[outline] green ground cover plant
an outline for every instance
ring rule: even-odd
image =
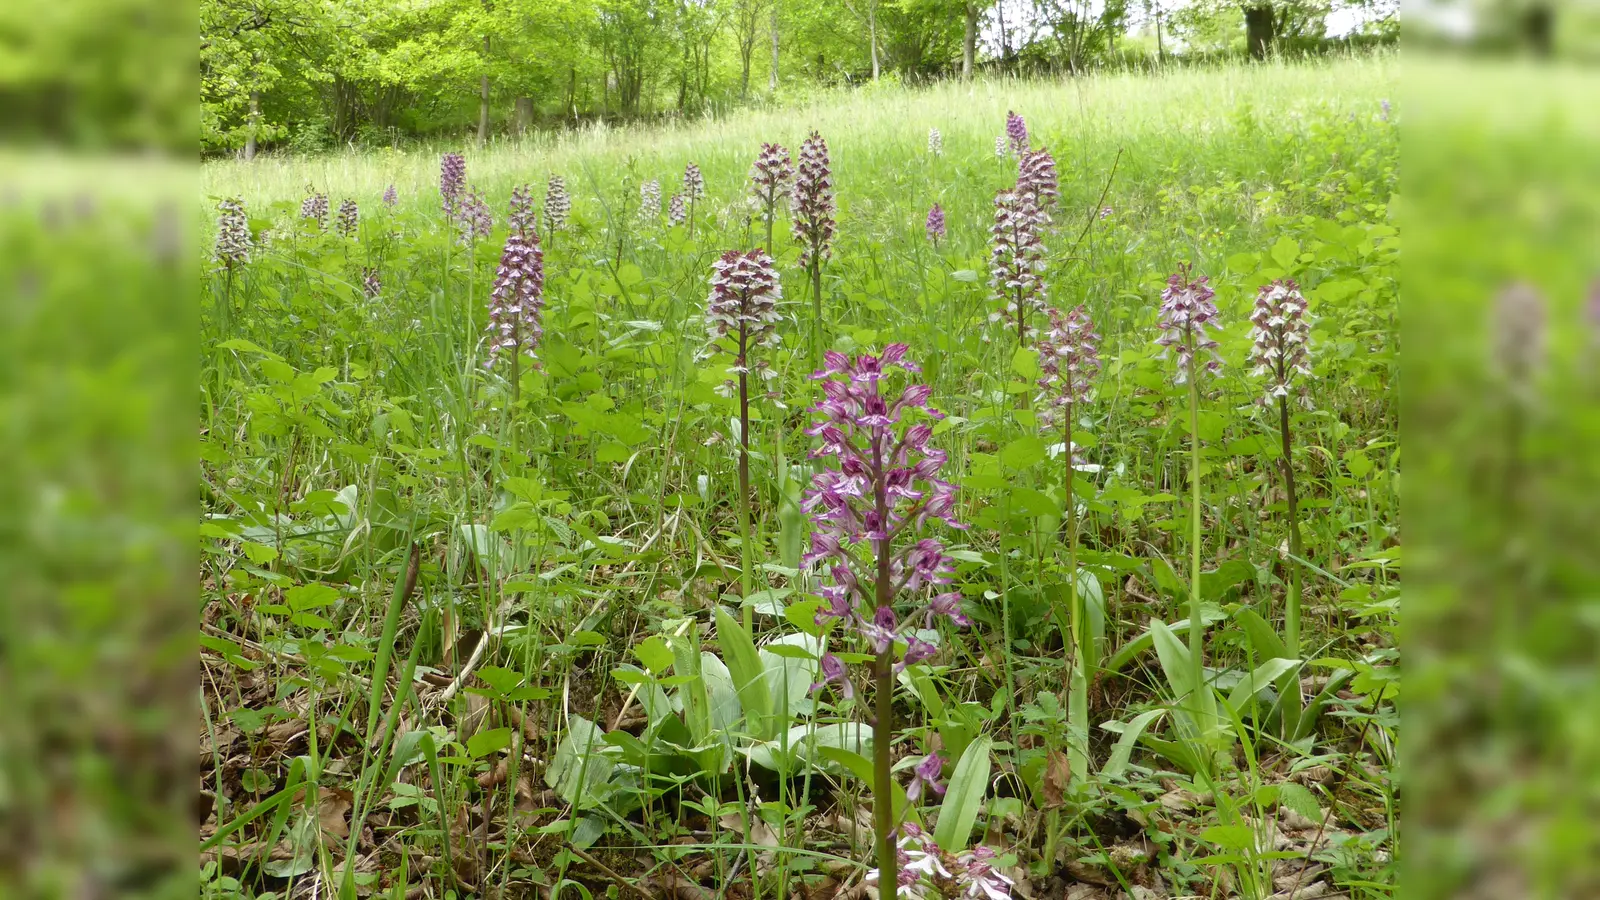
[[[202,890],[206,896],[858,897],[896,882],[905,896],[1390,897],[1398,858],[1399,536],[1397,122],[1392,56],[1300,63],[858,92],[797,107],[668,127],[602,128],[490,146],[207,163],[201,328]]]

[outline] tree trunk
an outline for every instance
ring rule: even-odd
[[[680,115],[685,114],[689,89],[691,58],[691,44],[685,40],[679,74],[679,89],[677,103],[677,108]]]
[[[1161,11],[1158,3],[1155,9],[1155,17],[1156,33],[1158,48],[1158,64],[1164,64],[1165,56],[1161,16]]]
[[[869,40],[871,54],[872,78],[875,83],[880,75],[880,68],[876,37],[876,0],[868,0],[867,6],[868,10]]]
[[[514,102],[514,130],[519,136],[524,134],[531,128],[534,114],[533,99],[528,97],[517,97]]]
[[[1247,32],[1247,44],[1250,56],[1257,60],[1264,60],[1272,48],[1274,40],[1275,22],[1274,12],[1270,2],[1244,8],[1245,23]]]
[[[777,0],[773,0],[771,12],[771,48],[772,52],[769,82],[769,91],[776,94],[779,78],[779,51],[780,47],[779,24],[779,10]]]
[[[753,52],[753,35],[747,43],[742,38],[740,46],[742,67],[741,72],[741,90],[740,95],[741,99],[747,99],[748,93]]]
[[[249,113],[246,140],[242,158],[246,161],[253,160],[257,152],[258,133],[260,116],[260,91],[251,89],[249,96]]]
[[[965,5],[965,26],[963,44],[962,77],[969,80],[973,75],[975,63],[975,52],[977,33],[978,11],[975,3],[970,0]]]
[[[575,122],[577,118],[576,101],[576,89],[577,83],[576,70],[575,66],[569,66],[569,80],[566,101],[567,112],[571,115]]]
[[[490,80],[486,70],[490,51],[490,37],[485,35],[483,42],[484,61],[485,71],[480,80],[480,111],[477,135],[477,145],[481,150],[486,144],[488,133],[490,102]]]
[[[1000,48],[1001,52],[1000,56],[1002,65],[1009,59],[1010,53],[1009,43],[1004,16],[1004,3],[1002,2],[996,4],[997,21],[1000,37]]]

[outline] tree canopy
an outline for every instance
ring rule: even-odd
[[[913,81],[962,76],[971,67],[1023,72],[1073,72],[1178,52],[1244,51],[1243,0],[1059,0],[201,0],[202,147],[208,152],[245,151],[271,143],[307,150],[349,141],[372,146],[441,133],[490,135],[594,117],[688,116],[775,94],[881,79]],[[1321,38],[1322,21],[1334,3],[1369,4],[1372,0],[1250,0],[1248,6],[1276,8],[1277,34]]]

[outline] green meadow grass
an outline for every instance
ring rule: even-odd
[[[1272,836],[1251,831],[1280,807],[1320,814],[1339,848],[1317,850],[1336,883],[1376,897],[1392,879],[1395,795],[1355,759],[1387,765],[1391,751],[1396,501],[1397,257],[1389,204],[1396,185],[1397,125],[1379,109],[1394,93],[1395,59],[1383,56],[1314,63],[829,95],[809,104],[678,126],[598,129],[466,152],[468,176],[502,219],[512,186],[563,175],[574,197],[573,226],[547,240],[543,370],[523,373],[515,402],[504,371],[483,369],[481,337],[504,225],[475,246],[461,247],[438,211],[438,149],[206,163],[203,194],[242,197],[271,246],[239,271],[207,269],[201,352],[203,574],[209,651],[231,666],[258,647],[277,688],[271,706],[227,679],[207,692],[211,727],[300,719],[356,721],[352,741],[312,739],[327,784],[360,790],[394,737],[371,726],[391,707],[457,762],[428,777],[430,808],[379,789],[368,808],[413,856],[444,857],[440,824],[485,796],[470,778],[498,757],[509,707],[538,724],[528,750],[534,789],[571,787],[551,772],[586,720],[615,732],[629,688],[611,673],[651,657],[651,640],[696,649],[717,605],[738,604],[739,543],[724,361],[700,359],[708,266],[719,253],[765,240],[746,200],[748,168],[762,140],[797,146],[812,127],[828,138],[839,205],[839,238],[824,273],[824,342],[849,354],[905,341],[947,418],[937,427],[971,532],[942,535],[963,554],[956,578],[976,625],[946,638],[937,682],[945,703],[999,743],[994,786],[979,778],[983,814],[1022,872],[1045,882],[1068,858],[1141,879],[1125,853],[1099,857],[1112,818],[1137,812],[1157,850],[1148,864],[1192,893],[1264,882]],[[1224,727],[1251,746],[1228,776],[1182,770],[1182,729],[1159,724],[1127,770],[1081,786],[1067,806],[1043,809],[1041,773],[1062,744],[1063,639],[1062,464],[1034,419],[1036,356],[989,319],[988,236],[995,193],[1015,181],[1015,162],[993,154],[1008,108],[1026,116],[1034,144],[1055,152],[1063,195],[1047,243],[1050,305],[1084,306],[1104,336],[1105,375],[1072,433],[1093,465],[1072,487],[1085,516],[1081,580],[1100,600],[1102,662],[1124,650],[1124,662],[1097,673],[1087,746],[1097,768],[1108,760],[1117,727],[1174,699],[1145,629],[1187,616],[1188,399],[1153,344],[1158,296],[1167,276],[1188,261],[1216,287],[1224,372],[1202,392],[1204,596],[1216,613],[1206,658],[1227,695],[1261,658],[1243,613],[1279,622],[1286,566],[1305,566],[1306,660],[1364,677],[1345,711],[1302,738],[1281,740],[1239,720]],[[754,868],[752,820],[720,832],[685,810],[744,810],[746,782],[709,773],[693,790],[654,784],[638,810],[564,796],[495,840],[457,834],[490,869],[475,886],[521,884],[559,873],[603,885],[604,872],[560,847],[595,845],[626,876],[675,859],[665,842],[691,834],[721,879]],[[786,504],[810,475],[802,429],[816,390],[806,377],[811,301],[784,210],[774,230],[788,316],[770,396],[752,404],[756,584],[797,609],[809,585],[792,571],[803,530]],[[1247,315],[1258,286],[1286,274],[1303,282],[1318,320],[1310,409],[1294,414],[1306,561],[1285,560],[1276,419],[1255,409]],[[762,784],[763,810],[784,848],[777,878],[819,875],[817,853],[866,860],[819,835],[819,817],[861,792],[848,777],[827,790],[808,771],[803,781]],[[488,721],[435,687],[390,699],[363,678],[391,661],[452,675],[473,664],[494,672]],[[706,173],[696,232],[637,219],[638,182],[656,177],[669,197],[691,159]],[[296,221],[306,186],[361,203],[362,233],[349,240]],[[924,694],[907,695],[906,754],[953,737]],[[226,824],[263,802],[218,768],[208,775]],[[1158,799],[1185,786],[1213,798],[1176,829]],[[1341,773],[1323,795],[1279,787],[1292,772],[1321,766]],[[756,639],[796,634],[807,617],[759,613]],[[408,873],[383,856],[384,882],[452,878],[441,863]],[[945,206],[950,238],[936,248],[922,232],[930,203]],[[823,702],[805,716],[809,726],[859,719],[859,713]],[[276,757],[258,766],[279,792],[295,785],[292,764]],[[414,595],[401,591],[413,542],[422,559]],[[362,295],[362,269],[380,272],[380,297]],[[943,132],[943,156],[926,152],[928,128]],[[402,199],[393,212],[377,200],[391,182]]]

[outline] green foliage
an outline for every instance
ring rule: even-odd
[[[461,245],[438,211],[436,155],[399,150],[353,155],[341,170],[316,160],[206,166],[208,192],[245,195],[256,236],[272,235],[245,267],[205,269],[200,403],[207,658],[240,678],[273,678],[271,697],[242,703],[214,691],[213,723],[256,738],[316,717],[307,772],[361,796],[350,822],[387,814],[395,845],[434,860],[488,858],[507,883],[597,882],[592,861],[636,857],[662,867],[704,853],[724,883],[817,878],[845,844],[822,840],[878,794],[957,852],[985,839],[1029,869],[1053,873],[1068,859],[1127,876],[1129,846],[1094,846],[1134,820],[1175,886],[1265,859],[1255,824],[1283,811],[1333,813],[1329,832],[1372,831],[1349,812],[1393,804],[1390,785],[1358,775],[1334,798],[1303,771],[1389,765],[1399,696],[1396,406],[1399,232],[1389,216],[1397,138],[1375,107],[1391,86],[1388,60],[1174,74],[1156,95],[1137,77],[1085,78],[1081,106],[1054,85],[988,81],[816,105],[803,124],[784,110],[680,128],[588,131],[558,146],[499,146],[468,155],[468,172],[503,224],[477,245]],[[816,401],[804,339],[810,302],[793,303],[751,423],[749,540],[739,529],[733,401],[719,393],[724,367],[699,361],[708,260],[754,239],[744,200],[749,159],[762,139],[790,143],[811,125],[833,146],[841,228],[823,292],[825,346],[851,354],[906,340],[942,412],[931,443],[948,452],[968,530],[951,537],[952,581],[974,626],[925,634],[938,651],[894,679],[895,733],[876,732],[861,648],[817,624],[817,579],[797,566],[810,526],[796,508],[816,466],[802,411]],[[1016,176],[991,150],[1006,108],[1023,110],[1037,139],[1060,152],[1062,204],[1047,244],[1052,304],[1082,304],[1104,336],[1105,375],[1068,427],[1084,463],[1065,479],[1061,428],[1040,428],[1037,353],[990,326],[985,257],[993,196]],[[1284,275],[1302,282],[1316,316],[1312,408],[1292,412],[1305,541],[1299,558],[1285,551],[1276,421],[1255,408],[1246,316],[1257,285]],[[561,174],[574,194],[571,227],[544,237],[545,331],[537,369],[485,368],[482,340],[510,188]],[[1187,399],[1151,342],[1161,281],[1184,259],[1212,277],[1222,315],[1221,369],[1199,416],[1202,569],[1191,586]],[[305,816],[275,795],[289,768],[269,757],[244,781],[215,766],[224,826],[271,802],[221,842],[289,836]],[[670,193],[691,159],[706,172],[694,230],[638,219],[637,183],[659,178]],[[351,239],[297,221],[299,192],[326,177],[333,196],[361,202],[363,229]],[[906,808],[904,770],[936,751],[950,764],[946,795]],[[1301,566],[1308,612],[1300,657],[1290,654],[1280,625],[1289,566]],[[1349,839],[1340,871],[1357,881],[1394,842]],[[791,301],[809,287],[781,226],[774,251]],[[812,688],[825,649],[848,660],[857,680]],[[952,227],[937,249],[921,233],[927,203],[939,199]],[[510,850],[544,839],[577,848],[535,867]],[[419,83],[462,79],[440,44]],[[412,542],[420,548],[417,592],[395,609]],[[1200,594],[1201,659],[1187,646],[1190,587]],[[485,21],[446,3],[432,13],[461,15],[461,54]],[[869,759],[886,746],[901,765],[879,786]],[[605,27],[626,28],[638,8],[614,3]],[[1174,819],[1173,778],[1198,800]],[[927,126],[944,132],[944,156],[925,155]],[[1075,553],[1064,538],[1068,502],[1080,523]],[[359,289],[365,268],[382,273],[378,297]],[[401,196],[393,210],[377,201],[391,182]],[[458,878],[442,861],[427,879]]]

